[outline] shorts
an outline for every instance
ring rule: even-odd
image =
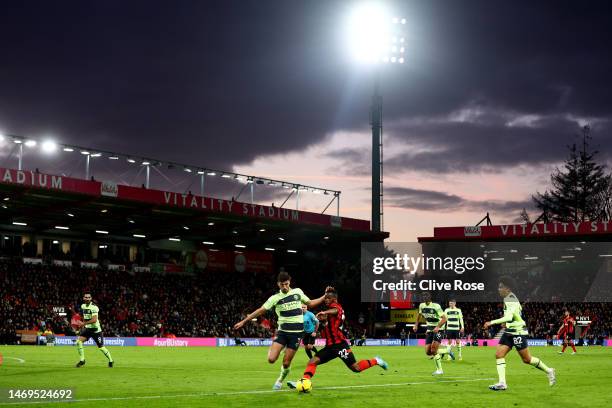
[[[331,345],[327,345],[316,353],[315,356],[319,358],[320,362],[319,364],[324,364],[338,357],[341,358],[345,365],[349,368],[356,363],[356,359],[350,347],[347,342],[344,342]]]
[[[508,346],[511,350],[514,346],[518,352],[524,349],[528,348],[527,335],[515,335],[505,332],[501,337],[498,344]]]
[[[456,330],[446,330],[445,335],[446,333],[446,338],[450,340],[456,339],[460,339],[461,338],[460,331]]]
[[[428,345],[434,343],[432,342],[436,342],[440,343],[442,339],[440,332],[436,333],[432,332],[428,332],[427,334],[426,332],[426,339],[425,344]]]
[[[96,332],[95,329],[84,328],[80,331],[79,336],[86,338],[85,342],[91,338],[93,339],[98,348],[100,348],[104,346],[104,342],[103,335],[102,331],[100,331]]]
[[[288,349],[297,350],[299,347],[303,334],[302,332],[292,333],[288,332],[278,331],[274,342],[278,343],[288,348]]]
[[[310,345],[314,345],[316,340],[316,337],[314,337],[313,338],[312,333],[304,333],[302,341],[304,346]]]

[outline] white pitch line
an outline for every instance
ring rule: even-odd
[[[20,363],[22,364],[25,363],[26,360],[20,358],[14,357],[5,356],[2,358],[7,359],[17,360]]]
[[[9,402],[11,403],[0,402],[0,405],[35,404],[58,403],[92,402],[103,401],[138,400],[144,400],[168,398],[192,398],[222,396],[264,394],[294,392],[296,390],[287,389],[283,390],[260,390],[242,391],[226,392],[165,395],[137,396],[127,397],[91,398],[65,400],[45,401]],[[337,386],[319,387],[318,390],[340,390],[360,388],[389,387],[432,384],[467,382],[491,381],[495,378],[480,378],[478,379],[454,380],[444,380],[432,381],[377,384],[350,385],[346,386]]]

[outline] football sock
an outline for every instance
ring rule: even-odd
[[[434,361],[436,365],[437,370],[442,370],[442,365],[441,360],[442,356],[439,353],[434,356]]]
[[[506,384],[506,378],[505,374],[506,366],[505,358],[498,358],[500,359],[496,359],[498,376],[499,378],[499,383]]]
[[[368,359],[370,360],[365,359],[367,360],[362,360],[358,362],[359,371],[363,371],[367,369],[376,365],[377,365],[377,363],[376,359]]]
[[[458,354],[459,358],[461,358],[462,354],[462,345],[460,340],[457,344]]]
[[[311,363],[310,362],[307,366],[303,375],[303,378],[307,378],[308,379],[312,378],[315,374],[316,370],[316,365]]]
[[[83,342],[79,340],[77,340],[76,343],[78,352],[80,359],[80,361],[84,361],[85,360],[84,351]]]
[[[311,350],[307,348],[306,347],[305,351],[307,355],[311,360],[313,356],[312,351],[313,350]]]
[[[543,363],[540,359],[536,357],[532,357],[530,362],[529,364],[547,373],[551,369]]]
[[[574,353],[575,351],[576,353],[576,349],[575,346],[573,342],[571,342],[570,345]]]
[[[105,356],[109,361],[109,362],[113,362],[112,356],[107,348],[103,346],[104,347],[99,348],[99,349]]]
[[[290,371],[290,367],[286,368],[285,368],[281,366],[281,369],[279,379],[278,377],[277,382],[282,382],[286,378]]]
[[[562,352],[564,352],[567,346],[568,345],[564,344],[563,343]]]

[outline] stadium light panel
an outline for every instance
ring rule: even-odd
[[[282,237],[277,238],[281,241],[285,241],[286,240]]]
[[[68,216],[70,217],[74,217],[75,215],[71,213],[67,213]]]
[[[57,245],[58,243],[59,245],[59,241],[57,240],[53,240],[52,243]]]
[[[99,245],[98,248],[101,249],[107,249],[107,245]]]
[[[23,222],[12,222],[13,225],[22,226],[27,226],[27,223]]]
[[[90,152],[88,151],[81,151],[80,153],[84,155],[90,155]]]
[[[216,172],[208,172],[207,175],[210,176],[215,176],[216,174]]]
[[[215,243],[210,241],[202,241],[202,244],[207,245],[215,245]]]
[[[179,242],[182,240],[179,238],[169,237],[171,238],[168,238],[170,241]]]
[[[4,209],[8,209],[8,206],[6,204],[2,204],[2,208]]]
[[[137,161],[133,160],[135,159],[129,158],[128,157],[127,162],[131,163],[135,163]]]
[[[64,147],[63,150],[65,152],[73,152],[74,150],[73,148],[69,147]]]
[[[258,230],[260,231],[258,232],[264,232],[267,230],[263,228],[262,228]]]
[[[96,230],[95,232],[99,234],[109,234],[109,232],[104,230]]]
[[[8,201],[11,199],[9,197],[5,197],[4,199],[3,197],[3,201]]]
[[[200,170],[196,172],[198,173],[196,174],[200,175],[204,175],[206,173],[204,171]]]
[[[1,142],[5,140],[5,136],[2,134],[0,134],[0,142]]]
[[[193,171],[189,168],[184,168],[184,171],[190,173]]]
[[[147,166],[148,165],[150,165],[150,162],[148,161],[144,161],[140,164]]]
[[[387,52],[391,37],[391,25],[396,18],[399,23],[399,17],[391,18],[383,6],[379,3],[370,2],[361,4],[354,9],[347,20],[346,34],[347,36],[346,43],[350,45],[350,52],[353,59],[361,63],[368,64],[373,64],[381,62]]]
[[[37,141],[33,140],[28,140],[25,142],[25,146],[28,147],[35,147],[37,145]]]
[[[69,230],[69,227],[63,226],[55,226],[55,229],[64,230]]]
[[[183,229],[187,230],[191,229],[187,226],[183,226]]]
[[[238,244],[233,245],[237,248],[246,248],[246,245]]]
[[[22,144],[24,142],[20,139],[14,139],[14,141],[13,139],[14,143],[18,144]]]
[[[133,237],[138,238],[146,238],[146,235],[140,234],[133,234]]]
[[[210,222],[209,221],[208,226],[213,226],[216,224],[214,222]]]
[[[56,151],[57,149],[57,145],[54,141],[50,140],[47,140],[42,143],[41,147],[44,153],[52,153]]]
[[[288,249],[287,252],[290,253],[297,253],[297,250]]]
[[[226,174],[224,174],[220,177],[225,178],[231,178],[231,175],[224,173]]]
[[[263,248],[267,251],[275,251],[275,248],[265,247],[267,248]]]
[[[117,156],[109,156],[108,159],[111,160],[117,160],[120,158]]]
[[[101,157],[102,155],[102,154],[98,152],[98,153],[91,154],[91,157]]]

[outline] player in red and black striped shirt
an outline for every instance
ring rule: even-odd
[[[563,354],[568,345],[569,344],[573,350],[572,354],[576,354],[576,350],[575,346],[571,337],[574,333],[574,327],[576,322],[574,318],[570,314],[569,310],[565,310],[564,315],[563,322],[558,332],[558,338],[563,340],[563,347],[559,354]]]
[[[317,316],[320,322],[324,322],[324,327],[320,332],[326,341],[326,346],[317,352],[313,358],[309,361],[302,378],[309,379],[313,377],[317,366],[323,364],[336,358],[340,357],[346,366],[354,372],[361,372],[373,366],[378,365],[387,371],[388,365],[382,358],[377,357],[367,360],[363,360],[357,361],[351,349],[343,328],[345,317],[342,306],[338,303],[336,290],[329,290],[325,295],[324,300],[327,310],[318,313]],[[296,387],[296,382],[288,382],[288,386],[292,388]]]

